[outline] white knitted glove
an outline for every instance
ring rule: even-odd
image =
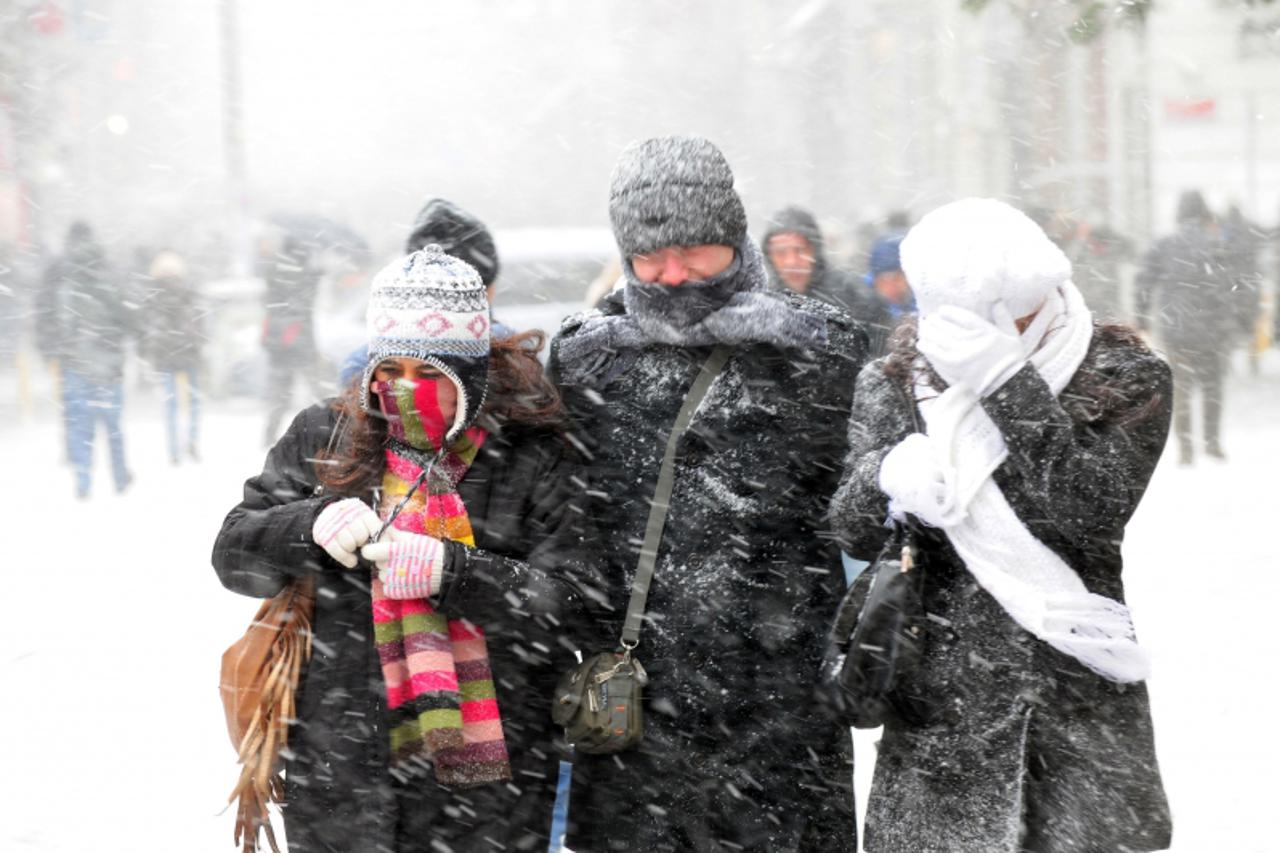
[[[950,385],[964,385],[980,397],[984,397],[1001,386],[1026,363],[1026,355],[1016,324],[1002,303],[993,308],[994,323],[989,322],[971,311],[952,305],[945,305],[920,320],[917,347],[941,377]]]
[[[910,513],[931,526],[943,526],[944,519],[948,519],[955,503],[954,492],[948,482],[930,439],[926,434],[914,433],[907,436],[883,458],[879,472],[880,490],[890,497],[889,513],[900,522]]]
[[[376,535],[382,524],[376,513],[367,505],[356,498],[348,498],[328,504],[320,513],[313,524],[313,540],[323,548],[333,559],[349,569],[357,565],[357,552],[360,546]]]
[[[375,564],[385,597],[396,599],[425,598],[438,594],[442,585],[444,566],[445,547],[443,541],[431,536],[400,531],[393,528],[390,538],[365,545],[361,550],[362,556]]]

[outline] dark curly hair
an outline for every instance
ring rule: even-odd
[[[546,376],[538,357],[547,337],[541,330],[531,330],[503,338],[494,338],[491,343],[487,393],[477,423],[493,432],[508,424],[541,427],[562,433],[567,423],[563,405],[558,391]],[[388,443],[385,419],[365,413],[360,405],[360,376],[357,376],[332,406],[349,419],[346,439],[335,453],[320,453],[315,463],[319,481],[326,487],[340,493],[359,493],[379,484],[384,465],[384,451]]]

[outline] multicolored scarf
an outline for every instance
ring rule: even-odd
[[[433,765],[438,783],[460,789],[512,778],[483,628],[464,619],[448,619],[436,611],[427,599],[386,599],[379,580],[373,580],[374,632],[386,686],[393,773],[403,780]],[[387,451],[381,512],[384,519],[404,499],[425,468],[431,468],[425,482],[415,491],[392,523],[397,529],[475,545],[468,515],[456,489],[488,435],[481,427],[467,429],[441,457],[395,441]],[[383,411],[389,415],[386,398],[408,384],[373,389],[383,398]],[[438,435],[444,436],[442,418]]]

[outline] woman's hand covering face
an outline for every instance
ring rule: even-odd
[[[999,387],[1025,364],[1027,354],[1015,321],[1001,303],[993,308],[994,323],[987,321],[974,312],[952,305],[943,306],[920,320],[917,347],[933,368],[950,385],[963,385],[982,398]]]

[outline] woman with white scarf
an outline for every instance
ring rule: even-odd
[[[922,664],[904,691],[928,703],[908,703],[886,724],[867,812],[867,851],[1151,851],[1169,846],[1171,823],[1155,756],[1145,679],[1150,668],[1122,595],[1120,541],[1166,442],[1172,399],[1170,370],[1128,327],[1095,323],[1071,278],[1071,263],[1028,217],[998,200],[968,199],[941,207],[924,217],[901,244],[902,265],[918,302],[920,319],[899,332],[889,355],[865,367],[857,382],[845,471],[831,506],[831,521],[847,552],[873,560],[891,534],[890,517],[908,525],[925,573],[925,606],[930,618]]]

